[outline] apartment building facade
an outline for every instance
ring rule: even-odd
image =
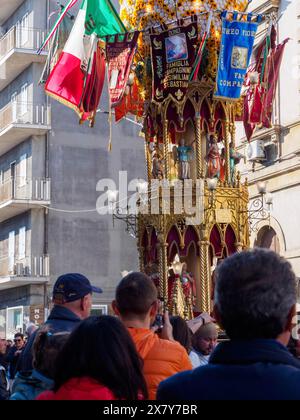
[[[94,297],[94,309],[106,313],[122,270],[131,270],[137,268],[136,241],[127,236],[122,225],[113,228],[111,216],[101,216],[95,211],[97,198],[102,193],[96,191],[97,182],[104,178],[113,178],[118,186],[119,170],[127,170],[129,180],[145,176],[143,142],[138,135],[141,127],[126,121],[113,128],[113,153],[108,152],[109,124],[105,113],[97,115],[97,123],[93,129],[79,125],[77,116],[70,110],[45,96],[43,87],[38,84],[47,56],[47,51],[37,54],[37,50],[45,36],[52,21],[51,14],[58,8],[56,0],[0,0],[0,241],[0,335],[10,337],[17,331],[23,331],[28,321],[42,322],[50,305],[51,287],[58,276],[66,272],[81,272],[104,290],[104,294]],[[106,111],[108,107],[107,96],[104,92],[100,107]]]
[[[253,220],[253,229],[251,237],[252,245],[264,247],[274,250],[284,256],[290,261],[298,276],[300,276],[300,228],[298,220],[300,212],[300,75],[300,2],[293,0],[259,0],[251,2],[251,10],[257,13],[272,12],[277,16],[278,22],[276,26],[278,42],[290,37],[285,49],[274,106],[273,119],[273,128],[256,130],[249,146],[243,128],[239,124],[237,128],[239,151],[246,156],[247,162],[240,165],[240,170],[244,178],[248,178],[251,201],[250,208],[254,209],[255,200],[259,197],[257,186],[260,181],[266,183],[268,193],[272,193],[273,203],[270,209],[270,221],[267,214],[256,215],[261,220]],[[261,37],[267,28],[266,24],[262,24],[258,31]],[[268,211],[268,206],[264,199],[264,208]]]

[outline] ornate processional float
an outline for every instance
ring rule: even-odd
[[[195,313],[205,311],[210,313],[213,295],[213,271],[221,260],[248,247],[249,241],[247,212],[248,200],[247,185],[243,184],[234,167],[242,157],[235,150],[235,122],[239,107],[237,102],[230,99],[217,98],[215,94],[222,26],[220,10],[244,12],[248,1],[166,1],[122,0],[121,5],[121,17],[127,28],[143,30],[139,40],[138,49],[140,53],[135,64],[135,72],[141,98],[145,101],[144,131],[145,137],[145,153],[149,187],[147,209],[138,215],[138,247],[141,270],[151,276],[158,286],[160,295],[172,314],[177,314],[190,319]],[[175,208],[175,200],[187,195],[191,206],[204,208],[200,218],[192,223],[184,205],[179,213]],[[159,200],[157,213],[152,211],[152,200]],[[169,193],[164,195],[164,181],[168,181]],[[155,189],[157,179],[163,182]],[[168,212],[164,211],[168,203]]]
[[[270,127],[279,69],[286,41],[276,44],[275,17],[247,13],[248,0],[120,0],[121,12],[119,17],[110,0],[82,0],[81,7],[67,41],[62,50],[54,37],[51,45],[49,58],[44,75],[46,93],[76,111],[82,124],[85,120],[93,127],[106,75],[108,80],[110,123],[113,108],[116,122],[133,113],[143,124],[147,181],[138,187],[138,211],[123,215],[129,226],[133,226],[138,242],[140,269],[149,275],[158,287],[160,297],[171,314],[178,314],[187,319],[202,311],[211,312],[212,306],[215,268],[224,258],[249,247],[249,232],[248,187],[242,183],[236,166],[244,156],[236,151],[236,120],[243,121],[247,139],[251,138],[257,126]],[[69,0],[40,49],[44,48],[54,34],[59,37],[59,25],[66,14],[78,0]],[[270,22],[263,35],[254,48],[258,24],[263,21]],[[113,197],[117,197],[118,191],[111,191]]]

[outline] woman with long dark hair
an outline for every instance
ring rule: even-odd
[[[120,399],[129,400],[146,399],[148,395],[145,381],[142,372],[142,362],[136,350],[133,342],[125,327],[117,318],[110,316],[101,316],[99,317],[91,317],[83,321],[79,325],[71,334],[57,359],[54,390],[40,395],[37,399],[48,400],[103,400]]]
[[[189,354],[192,348],[192,338],[191,333],[186,323],[186,321],[179,316],[173,316],[171,317],[170,318],[170,322],[173,328],[173,334],[174,340],[178,342],[186,349],[187,353],[188,354]]]

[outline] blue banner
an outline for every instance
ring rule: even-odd
[[[218,70],[217,79],[217,89],[214,96],[217,98],[233,100],[238,100],[241,95],[241,91],[251,56],[258,24],[256,22],[230,21],[223,18],[222,21],[222,36]]]

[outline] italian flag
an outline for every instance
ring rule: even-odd
[[[81,117],[84,111],[81,106],[81,102],[85,83],[85,74],[81,67],[82,63],[85,58],[85,53],[84,36],[85,30],[86,0],[84,0],[78,14],[67,42],[56,65],[53,69],[46,83],[45,88],[46,93],[55,99],[76,111],[79,115]]]
[[[90,0],[84,0],[79,11],[70,35],[61,55],[56,65],[53,69],[45,85],[45,90],[48,95],[76,111],[82,120],[93,118],[100,99],[105,77],[105,60],[100,48],[105,46],[102,41],[98,41],[98,34],[109,35],[112,28],[121,32],[123,28],[116,16],[109,0],[98,1]],[[87,10],[89,10],[88,21],[94,25],[90,35],[86,33],[87,15]],[[106,19],[100,19],[105,13]],[[101,5],[102,9],[98,9]]]
[[[55,33],[58,28],[59,27],[68,11],[75,5],[78,0],[69,0],[66,5],[63,8],[57,19],[49,33],[43,43],[38,50],[37,52],[39,55],[49,42],[52,37]]]

